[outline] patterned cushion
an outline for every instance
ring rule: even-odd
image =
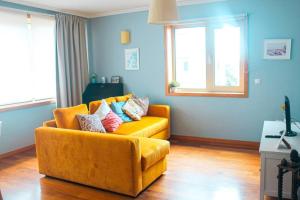
[[[129,117],[136,121],[141,120],[141,116],[142,116],[144,112],[142,108],[131,99],[129,99],[125,104],[122,109]]]
[[[101,104],[94,114],[98,115],[101,121],[102,120],[106,117],[106,116],[111,110],[111,109],[106,101],[106,100],[103,99],[101,102]]]
[[[103,126],[105,127],[106,131],[111,132],[113,132],[118,129],[118,127],[122,124],[122,120],[119,116],[114,113],[115,112],[110,111],[102,121]]]
[[[97,132],[106,133],[106,131],[102,124],[100,119],[99,116],[94,114],[95,115],[76,115],[77,118],[79,122],[81,129],[81,130],[86,131]]]
[[[140,116],[146,116],[148,111],[149,103],[149,99],[148,97],[140,98],[134,95],[133,94],[132,99],[133,101],[142,108],[143,112],[144,113]]]
[[[130,122],[133,120],[130,117],[123,112],[122,108],[125,104],[125,102],[113,102],[111,105],[111,107],[112,111],[118,115],[122,120],[124,122]]]

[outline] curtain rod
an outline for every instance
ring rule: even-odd
[[[45,16],[54,17],[55,15],[55,13],[51,14],[52,13],[47,13],[36,11],[26,10],[19,8],[14,8],[1,5],[0,6],[0,12],[1,10],[4,11],[10,11],[17,12],[21,13],[19,12],[30,14],[44,15]]]

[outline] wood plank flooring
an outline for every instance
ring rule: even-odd
[[[201,146],[189,143],[176,142],[171,145],[171,152],[168,158],[168,171],[135,199],[140,200],[224,200],[259,200],[259,156],[258,151],[233,149],[208,146]],[[99,200],[131,200],[133,198],[102,190],[60,180],[46,177],[38,173],[37,168],[37,163],[34,151],[32,150],[11,157],[0,160],[0,187],[2,194],[4,200]]]

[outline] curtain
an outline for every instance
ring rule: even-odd
[[[82,103],[82,94],[84,90],[88,83],[88,63],[87,56],[86,33],[86,22],[83,18],[75,16],[60,14],[56,14],[56,31],[57,65],[57,107],[65,107],[77,105]]]

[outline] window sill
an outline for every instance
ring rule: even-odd
[[[15,110],[29,108],[41,106],[46,105],[52,104],[56,103],[56,99],[44,99],[46,100],[32,101],[28,102],[20,103],[13,104],[0,106],[0,112],[5,112]]]
[[[171,92],[167,91],[166,94],[166,96],[194,96],[211,97],[219,97],[236,98],[246,98],[248,97],[248,93],[243,93],[225,92],[175,92]]]

